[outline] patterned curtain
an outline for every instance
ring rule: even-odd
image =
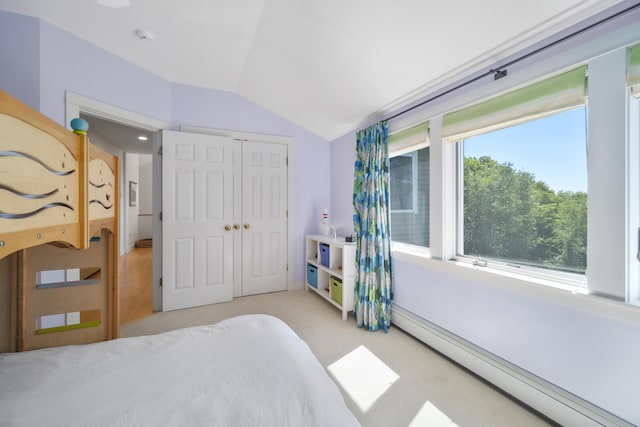
[[[354,311],[358,327],[367,328],[372,332],[381,328],[386,332],[391,323],[390,314],[393,296],[390,242],[389,213],[389,182],[388,127],[387,122],[380,122],[365,129],[357,132],[354,189],[354,228],[356,236],[356,256],[355,301]]]

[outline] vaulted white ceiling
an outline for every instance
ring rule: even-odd
[[[616,0],[547,0],[525,1],[503,0],[456,0],[436,1],[414,0],[128,0],[0,0],[0,9],[38,17],[173,82],[234,92],[331,141],[363,124],[371,114],[388,112],[391,108],[493,64],[498,60],[620,2]],[[153,40],[141,40],[133,34],[139,28],[153,34]],[[130,6],[115,8],[99,4],[123,3]]]

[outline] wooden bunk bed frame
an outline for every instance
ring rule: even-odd
[[[0,259],[11,258],[11,351],[19,351],[73,344],[84,344],[119,337],[118,282],[119,244],[119,159],[94,146],[83,132],[68,130],[0,90]]]

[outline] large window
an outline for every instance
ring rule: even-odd
[[[461,143],[463,148],[462,165],[463,185],[461,233],[460,254],[515,267],[529,266],[584,274],[586,269],[587,215],[586,107],[581,107],[514,126],[468,138]]]
[[[587,214],[586,67],[583,66],[447,114],[443,120],[443,135],[449,142],[458,141],[460,155],[458,161],[458,209],[457,256],[464,260],[472,260],[479,265],[527,271],[534,275],[552,273],[559,280],[560,272],[581,274],[564,274],[569,282],[583,281],[587,260]]]
[[[517,276],[519,284],[533,283],[630,302],[640,306],[640,44],[629,49],[617,49],[540,79],[514,86],[503,80],[495,84],[495,95],[481,100],[473,90],[452,101],[460,108],[442,113],[440,103],[421,115],[417,113],[409,120],[429,120],[430,142],[418,148],[413,140],[403,144],[390,140],[390,156],[395,157],[410,154],[428,146],[425,155],[434,159],[432,165],[408,158],[391,161],[392,172],[398,172],[390,191],[401,196],[391,213],[391,236],[393,241],[428,246],[428,251],[394,245],[398,254],[410,254],[406,259],[419,262],[421,256],[431,257],[428,266],[442,259],[448,269],[474,273],[467,265],[474,264],[487,273],[476,275],[479,281],[504,284]],[[431,186],[431,207],[428,192],[408,197],[423,180]],[[419,227],[423,227],[427,242],[416,243]],[[425,219],[417,220],[412,203],[425,213]],[[547,69],[545,65],[532,68],[537,75]],[[434,222],[428,231],[429,211]],[[416,164],[417,177],[409,179]],[[410,133],[407,128],[396,133]]]

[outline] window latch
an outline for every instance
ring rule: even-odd
[[[474,266],[485,267],[487,266],[487,262],[486,260],[482,260],[480,256],[479,256],[474,260],[473,264]]]

